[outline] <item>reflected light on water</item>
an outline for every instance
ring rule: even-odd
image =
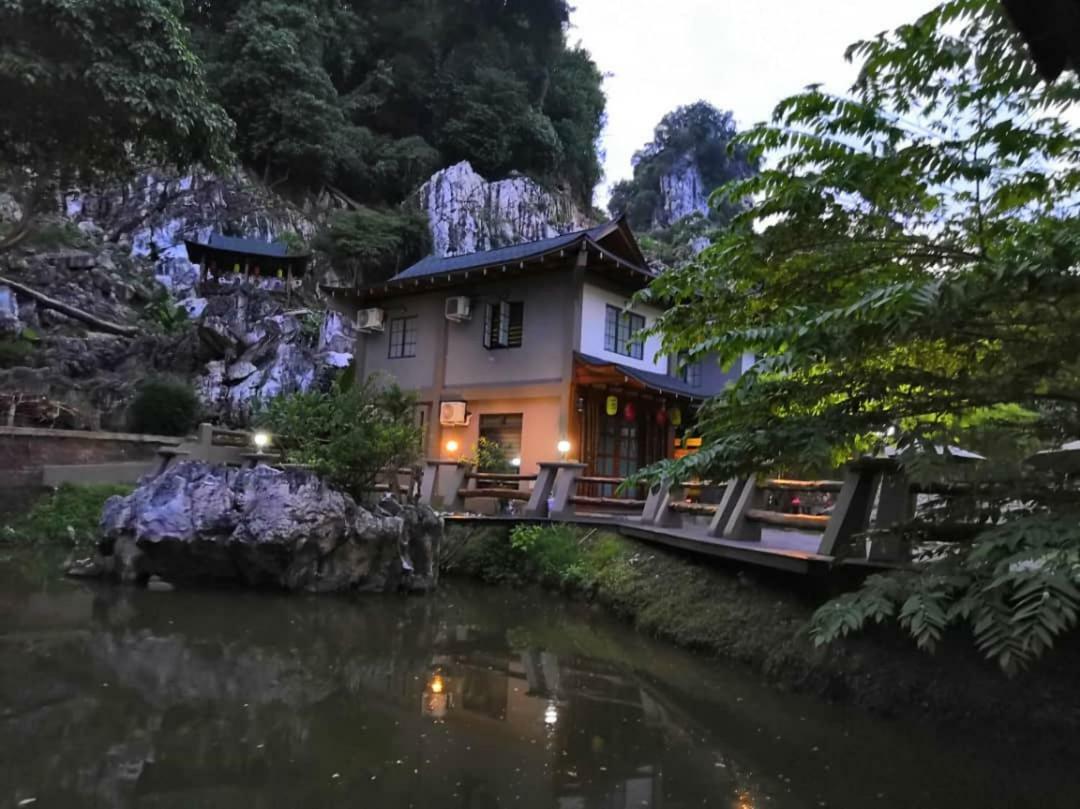
[[[544,723],[547,725],[552,726],[556,724],[558,720],[558,710],[556,704],[550,701],[545,710],[544,717]]]

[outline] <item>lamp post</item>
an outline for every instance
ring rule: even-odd
[[[557,449],[561,455],[561,459],[565,462],[571,447],[570,441],[563,439],[557,443]]]

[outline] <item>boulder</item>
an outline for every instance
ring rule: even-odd
[[[155,576],[173,583],[230,583],[311,592],[369,591],[428,591],[436,586],[443,530],[440,518],[428,507],[387,503],[367,510],[348,495],[331,488],[313,473],[300,470],[278,470],[263,465],[250,470],[218,467],[199,462],[184,462],[157,476],[144,479],[132,495],[110,498],[102,512],[99,557],[91,563],[83,559],[73,574],[85,575],[95,570],[122,582],[144,584]]]

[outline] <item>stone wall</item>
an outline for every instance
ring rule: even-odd
[[[129,462],[151,462],[156,458],[158,449],[164,444],[179,444],[180,438],[151,435],[13,427],[0,427],[0,515],[23,511],[29,500],[43,485],[43,467],[49,465],[99,464]]]

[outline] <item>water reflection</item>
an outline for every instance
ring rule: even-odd
[[[50,591],[10,591],[0,593],[0,805],[34,799],[34,807],[430,807],[434,809],[708,807],[912,806],[1019,806],[993,785],[973,790],[956,783],[956,765],[916,741],[869,735],[828,713],[802,715],[805,706],[756,689],[739,676],[725,676],[605,622],[534,595],[451,589],[432,599],[311,599],[232,593],[151,593],[69,586]],[[1075,797],[1046,782],[1038,806],[1076,805]],[[896,772],[869,767],[857,758],[888,751]],[[913,783],[903,769],[921,765],[925,782]]]

